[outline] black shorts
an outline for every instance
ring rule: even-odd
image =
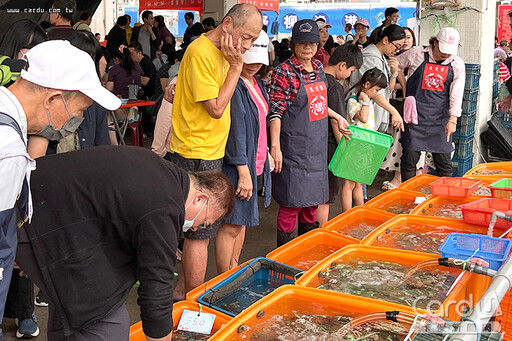
[[[329,195],[329,199],[328,203],[331,204],[335,203],[335,202],[340,190],[340,183],[341,179],[337,177],[329,170],[328,171],[328,175]],[[329,163],[334,154],[337,147],[337,145],[332,143],[328,143],[328,161]]]
[[[210,160],[196,159],[191,159],[185,158],[176,153],[167,153],[164,158],[176,164],[179,167],[189,172],[203,171],[208,170],[217,170],[222,171],[223,159]],[[190,230],[184,233],[185,238],[194,239],[210,239],[216,236],[216,233],[222,222],[221,218],[211,225],[210,225],[205,228],[201,228],[196,231],[192,231]]]

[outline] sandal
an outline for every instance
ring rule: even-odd
[[[384,191],[393,190],[391,189],[396,189],[397,187],[397,186],[393,184],[389,181],[384,181],[382,184],[381,190]]]

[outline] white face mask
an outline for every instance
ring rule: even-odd
[[[182,228],[184,233],[188,231],[194,225],[195,221],[196,218],[200,215],[208,200],[205,200],[201,209],[197,214],[192,220],[185,220]],[[185,211],[186,211],[191,204],[192,204],[193,200],[186,206]]]

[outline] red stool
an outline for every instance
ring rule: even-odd
[[[128,127],[131,131],[131,144],[134,146],[139,146],[144,147],[144,141],[142,125],[140,120],[134,122],[128,123]]]

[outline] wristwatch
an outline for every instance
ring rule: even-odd
[[[362,101],[360,102],[362,106],[369,106],[372,104],[370,102],[366,102]]]

